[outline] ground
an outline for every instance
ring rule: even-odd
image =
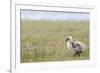
[[[21,63],[37,62],[54,61],[62,61],[83,60],[88,60],[89,58],[89,49],[90,51],[89,44],[89,22],[87,21],[58,21],[36,20],[21,20],[21,26],[20,30],[21,28],[20,34],[21,32],[21,53],[20,51],[21,55]],[[86,50],[82,53],[80,57],[73,57],[73,54],[69,51],[68,51],[65,40],[67,36],[68,36],[71,35],[74,39],[75,40],[81,41],[87,45]]]

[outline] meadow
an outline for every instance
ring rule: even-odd
[[[88,60],[89,58],[89,49],[90,51],[89,44],[89,21],[60,21],[44,20],[21,20],[21,26],[20,24],[21,28],[20,33],[21,34],[20,38],[21,46],[20,50],[21,56],[20,55],[21,63],[41,62],[56,61],[67,61],[84,60]],[[73,54],[67,49],[65,40],[68,35],[74,36],[72,37],[74,38],[72,39],[81,41],[87,45],[86,48],[86,50],[82,53],[80,57],[73,57]]]

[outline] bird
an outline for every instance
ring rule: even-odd
[[[79,56],[80,58],[80,54],[85,50],[85,44],[80,41],[73,41],[73,40],[72,36],[68,36],[66,40],[65,39],[68,50],[72,51],[74,54],[74,56]]]

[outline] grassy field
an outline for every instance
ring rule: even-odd
[[[21,58],[20,56],[21,60],[21,63],[37,62],[54,61],[64,61],[81,60],[85,60],[89,59],[89,22],[83,21],[72,21],[74,22],[70,21],[47,21],[43,20],[45,21],[40,20],[42,21],[36,20],[38,21],[34,20],[21,20],[21,32],[20,30],[21,36]],[[72,53],[69,51],[67,49],[65,40],[68,35],[69,35],[73,36],[74,40],[78,40],[83,42],[87,45],[86,49],[87,48],[81,55],[81,57],[73,57]]]

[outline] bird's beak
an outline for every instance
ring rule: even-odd
[[[68,37],[65,41],[67,42],[69,39]]]

